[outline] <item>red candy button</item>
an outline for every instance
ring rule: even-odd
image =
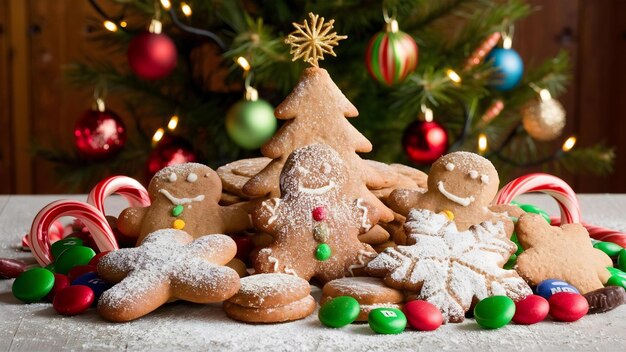
[[[104,251],[106,252],[101,252],[96,254],[89,262],[88,265],[97,268],[97,266],[101,258],[107,254],[111,252],[109,251]]]
[[[409,325],[413,328],[420,331],[432,331],[440,327],[443,321],[443,317],[439,309],[429,302],[421,300],[414,300],[405,304],[404,309],[403,309],[408,321]]]
[[[16,278],[25,271],[27,264],[19,260],[12,259],[6,258],[0,258],[0,279]]]
[[[70,281],[74,281],[77,278],[87,273],[92,272],[96,272],[97,270],[95,266],[89,265],[80,265],[74,267],[69,271],[67,276],[68,276]]]
[[[327,212],[325,207],[317,207],[312,211],[312,215],[315,221],[321,221],[325,220],[327,216]]]
[[[55,273],[54,276],[55,282],[54,280],[54,285],[52,289],[49,294],[45,297],[45,300],[49,302],[53,302],[54,298],[58,292],[59,292],[65,288],[70,286],[70,280],[67,275]]]
[[[80,285],[75,285],[73,286],[69,286],[57,293],[53,301],[53,307],[59,314],[66,315],[77,315],[87,310],[92,304],[95,298],[94,292],[88,286]]]
[[[249,261],[251,251],[254,249],[254,245],[251,240],[250,236],[244,235],[236,235],[232,237],[237,247],[237,251],[235,257],[239,259],[248,265]]]
[[[560,292],[551,296],[548,302],[550,306],[549,313],[554,319],[565,322],[573,322],[583,317],[588,312],[589,308],[587,300],[580,294],[568,292]]]
[[[515,303],[516,309],[515,314],[512,319],[515,323],[527,325],[534,324],[543,321],[548,314],[550,307],[549,303],[544,297],[537,295],[528,295],[526,298]]]

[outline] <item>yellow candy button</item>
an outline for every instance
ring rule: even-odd
[[[442,213],[447,217],[448,217],[449,220],[453,221],[454,219],[454,215],[451,211],[447,210],[443,210]]]
[[[182,230],[185,226],[185,222],[181,219],[176,219],[173,223],[173,228],[180,230]]]

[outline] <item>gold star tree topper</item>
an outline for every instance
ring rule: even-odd
[[[324,24],[324,18],[309,12],[310,21],[304,20],[303,24],[293,23],[296,30],[289,34],[284,42],[291,45],[290,54],[294,54],[292,61],[302,58],[311,65],[318,67],[318,60],[323,60],[326,53],[336,57],[333,47],[338,45],[338,41],[348,38],[344,35],[339,35],[335,32],[330,32],[333,28],[334,20],[332,19]]]

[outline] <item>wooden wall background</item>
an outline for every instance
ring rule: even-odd
[[[61,69],[62,65],[75,61],[86,53],[102,50],[89,42],[90,20],[98,17],[86,1],[68,0],[0,0],[0,193],[56,193],[64,191],[55,183],[51,164],[31,157],[29,149],[32,141],[46,145],[57,145],[70,148],[72,144],[71,126],[84,110],[90,107],[90,92],[71,89],[64,83]],[[601,140],[616,147],[617,158],[613,175],[602,178],[588,176],[566,177],[578,192],[626,192],[626,83],[626,0],[529,0],[542,9],[516,26],[515,47],[529,66],[554,55],[563,47],[570,52],[574,67],[572,83],[567,94],[559,98],[567,110],[568,117],[567,134],[576,134],[580,146],[589,145]]]

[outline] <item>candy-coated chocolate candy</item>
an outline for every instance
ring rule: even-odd
[[[172,208],[172,213],[171,211],[172,216],[177,217],[181,214],[183,213],[184,207],[183,205],[179,204]]]
[[[67,275],[72,283],[76,278],[77,278],[87,273],[91,272],[95,272],[97,271],[96,267],[89,265],[80,265],[74,267],[69,271]]]
[[[56,273],[56,272],[55,268],[54,263],[52,263],[48,265],[44,268],[46,269],[52,272],[52,273]]]
[[[0,258],[0,279],[16,278],[25,271],[26,267],[26,263],[22,261],[13,259],[5,258]]]
[[[56,294],[66,287],[70,286],[70,280],[67,275],[55,273],[57,274],[54,274],[54,285],[52,289],[44,299],[48,302],[52,302]]]
[[[531,204],[522,204],[518,206],[526,212],[531,213],[538,214],[542,216],[550,225],[551,221],[550,217],[547,212],[546,212],[538,207]]]
[[[511,237],[511,241],[515,243],[517,247],[517,251],[516,251],[515,255],[519,256],[523,251],[523,248],[519,242],[519,241],[515,232],[514,231]]]
[[[83,246],[83,240],[77,237],[71,236],[55,242],[50,246],[50,250],[54,258],[57,258],[67,249],[74,246]]]
[[[57,293],[53,301],[53,307],[59,314],[66,315],[77,315],[87,310],[92,304],[95,298],[94,293],[91,288],[83,285],[72,285],[64,289]]]
[[[595,243],[594,242],[593,247],[600,250],[609,256],[612,257],[618,256],[619,254],[623,249],[620,245],[611,242],[607,242],[599,241]]]
[[[525,298],[515,303],[515,313],[512,319],[515,323],[527,325],[534,324],[543,321],[548,314],[550,307],[548,301],[544,297],[537,295],[530,295]]]
[[[88,265],[93,266],[97,268],[97,266],[101,258],[110,252],[111,251],[104,251],[106,252],[101,252],[96,254],[89,262]]]
[[[377,333],[382,334],[399,334],[405,330],[407,323],[407,319],[405,315],[401,310],[394,308],[377,308],[370,311],[368,318],[368,322],[371,329]]]
[[[609,279],[605,285],[606,286],[620,286],[625,288],[626,290],[626,277],[619,275],[612,275]]]
[[[254,244],[252,241],[252,236],[244,235],[236,235],[232,237],[237,247],[237,251],[235,257],[246,263],[250,262],[249,261],[251,251],[255,248]]]
[[[318,316],[321,323],[326,326],[336,328],[342,327],[352,323],[358,316],[360,312],[360,306],[358,302],[355,298],[348,296],[339,296],[328,301],[319,309]]]
[[[579,291],[573,286],[563,280],[549,279],[541,282],[537,285],[536,292],[539,295],[547,299],[549,299],[554,293],[562,292],[579,293]]]
[[[516,254],[512,254],[504,266],[504,269],[511,270],[516,264],[517,259],[517,255]]]
[[[47,295],[52,289],[54,285],[54,274],[45,268],[34,268],[24,272],[15,279],[12,288],[13,295],[18,299],[26,303],[31,303],[39,301]]]
[[[406,303],[403,309],[409,324],[413,328],[420,331],[431,331],[435,330],[443,324],[443,318],[442,314],[438,308],[429,302],[421,300],[413,300]]]
[[[318,245],[315,254],[316,259],[320,261],[325,261],[329,259],[331,257],[332,251],[329,245],[325,243],[323,243]]]
[[[488,329],[496,329],[502,327],[510,322],[514,315],[516,310],[515,303],[508,296],[492,296],[484,299],[477,303],[474,309],[474,317],[477,323],[481,326]]]
[[[325,207],[321,206],[313,209],[312,214],[313,217],[315,221],[322,221],[326,219],[327,217],[327,211]]]
[[[88,247],[82,246],[73,246],[64,251],[57,259],[55,263],[55,268],[56,272],[64,274],[68,274],[71,269],[76,266],[83,265],[87,265],[91,259],[95,256],[94,250]]]
[[[174,229],[176,229],[180,230],[184,229],[185,225],[186,225],[184,221],[181,219],[177,219],[173,221],[172,225]]]
[[[451,221],[453,221],[455,216],[454,217],[454,213],[452,211],[445,209],[447,210],[443,210],[442,213]]]
[[[549,313],[554,319],[565,322],[572,322],[578,320],[588,313],[589,307],[587,300],[581,295],[577,293],[565,292],[561,292],[553,294],[548,301],[550,306]]]
[[[626,272],[623,271],[617,268],[612,267],[608,267],[606,268],[612,276],[613,275],[614,275],[626,277]]]
[[[96,301],[105,291],[112,287],[112,284],[109,283],[100,278],[96,272],[90,272],[83,275],[72,281],[72,285],[82,285],[87,286],[91,288],[95,296]]]
[[[626,271],[626,249],[623,249],[619,252],[618,257],[618,265],[621,271]]]

